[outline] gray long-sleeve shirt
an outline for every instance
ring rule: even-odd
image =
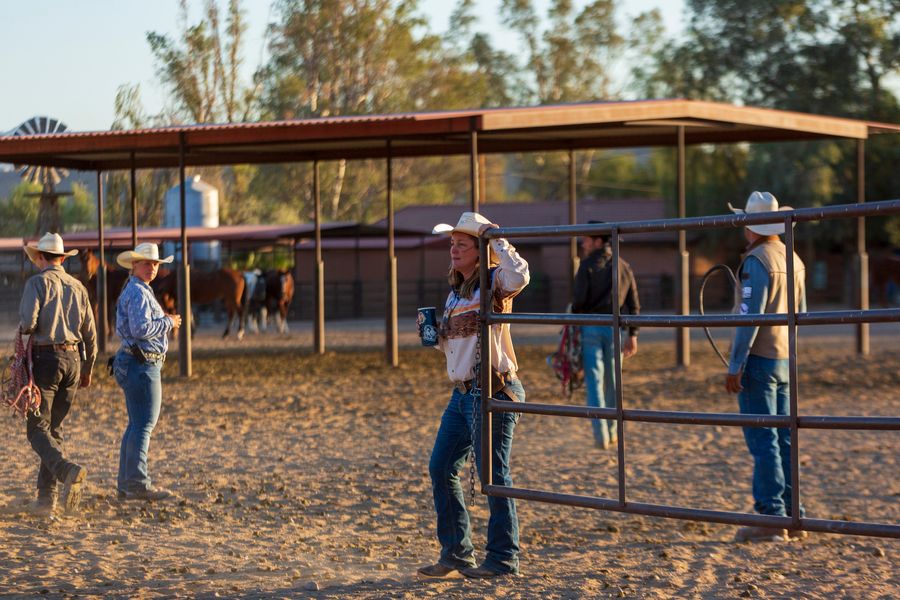
[[[85,343],[87,359],[82,366],[81,373],[91,373],[97,354],[96,332],[92,309],[90,305],[87,292],[82,283],[65,272],[62,266],[54,265],[27,279],[19,309],[20,327],[23,333],[31,334],[34,344],[75,344],[82,341]]]

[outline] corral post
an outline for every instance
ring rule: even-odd
[[[492,295],[489,291],[491,284],[489,280],[489,241],[481,234],[479,238],[479,279],[480,299],[479,329],[478,333],[480,340],[480,356],[476,356],[476,367],[480,366],[480,373],[475,373],[480,391],[481,404],[480,411],[481,452],[482,456],[480,478],[483,494],[486,486],[492,486],[492,416],[490,404],[493,391],[491,387],[492,349],[489,315],[493,308],[492,303]],[[475,415],[473,410],[473,420]]]
[[[321,211],[319,165],[318,160],[313,160],[313,167],[314,224],[315,232],[315,291],[314,310],[315,314],[314,337],[314,353],[325,354],[324,293],[324,264],[322,258],[321,223]]]
[[[613,336],[614,376],[617,428],[618,480],[618,501],[621,506],[625,506],[626,500],[626,476],[624,452],[624,414],[623,403],[624,399],[622,375],[622,356],[620,319],[621,315],[621,308],[618,301],[612,301],[613,317]],[[611,233],[612,259],[612,289],[611,298],[619,299],[619,266],[620,252],[618,227],[614,227]]]
[[[568,220],[569,224],[574,225],[577,221],[577,196],[576,177],[575,154],[574,149],[569,149],[568,153],[569,165],[569,185]],[[577,237],[571,237],[569,245],[569,265],[567,270],[568,288],[568,298],[572,300],[574,293],[574,277],[578,268],[578,241]]]
[[[858,279],[858,290],[857,305],[860,310],[869,310],[869,287],[868,256],[866,250],[866,217],[857,217],[857,250],[856,263]],[[857,140],[857,203],[865,203],[865,140]],[[858,323],[856,329],[856,337],[857,353],[864,356],[870,355],[870,327],[868,323]]]
[[[182,324],[179,333],[179,369],[181,377],[190,377],[192,373],[192,341],[191,337],[192,323],[192,316],[190,292],[190,270],[186,226],[186,190],[185,161],[186,147],[184,135],[183,132],[179,137],[180,224],[181,230],[180,244],[181,248],[181,267],[178,271],[179,307],[182,319]]]
[[[677,315],[688,315],[690,311],[689,306],[689,295],[690,291],[689,280],[690,263],[686,243],[686,231],[679,228],[678,235],[678,248],[679,252],[677,298]],[[682,219],[686,217],[685,194],[685,128],[682,124],[677,129],[677,190],[678,218]],[[685,367],[689,366],[691,361],[690,350],[690,329],[686,327],[678,327],[676,331],[676,348],[677,366]]]
[[[397,260],[395,252],[394,235],[394,215],[392,181],[392,150],[391,141],[387,140],[386,180],[386,201],[388,233],[387,237],[388,253],[388,295],[387,302],[388,312],[386,322],[386,357],[388,364],[394,367],[399,366],[398,337],[398,317]]]
[[[97,276],[97,296],[98,316],[97,320],[98,340],[98,349],[100,353],[106,353],[109,325],[108,318],[106,264],[104,249],[105,245],[104,232],[104,196],[102,176],[102,172],[97,170],[97,203],[99,266]]]
[[[799,445],[798,420],[798,385],[796,312],[798,299],[796,298],[795,279],[793,220],[791,216],[786,216],[785,224],[788,318],[789,364],[789,399],[790,437],[791,513],[792,524],[791,529],[795,530],[800,529]]]

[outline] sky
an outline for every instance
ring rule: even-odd
[[[178,0],[0,0],[0,98],[0,133],[10,131],[32,116],[45,115],[59,119],[72,131],[107,130],[114,119],[114,100],[118,86],[139,84],[144,107],[149,114],[159,113],[164,101],[145,33],[151,31],[173,35],[178,31]],[[244,67],[248,77],[265,59],[265,28],[271,17],[269,0],[243,0],[247,25]],[[634,16],[648,10],[660,9],[668,32],[679,32],[682,27],[683,0],[619,0],[620,17]],[[501,0],[477,0],[478,30],[490,32],[497,47],[510,48],[517,44],[513,35],[503,32],[496,15]],[[432,32],[443,33],[456,2],[452,0],[420,0],[420,11],[429,18]],[[192,23],[198,20],[203,0],[190,0]],[[548,0],[535,0],[539,14],[545,14]],[[219,5],[223,11],[228,4],[223,0]],[[584,1],[575,0],[576,7],[582,6]]]

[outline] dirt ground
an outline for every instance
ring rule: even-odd
[[[125,411],[121,392],[102,369],[97,372],[95,386],[80,395],[67,422],[67,452],[90,471],[81,515],[39,518],[25,509],[33,496],[37,462],[24,437],[24,423],[4,414],[0,425],[0,597],[399,598],[897,598],[900,594],[898,540],[813,533],[804,541],[759,544],[733,543],[734,526],[635,516],[531,502],[518,502],[522,536],[521,576],[494,581],[418,580],[414,569],[438,558],[427,462],[449,389],[440,353],[404,342],[399,369],[386,367],[380,350],[349,351],[361,338],[346,331],[331,339],[340,350],[311,355],[306,333],[222,343],[211,335],[196,341],[193,379],[180,380],[174,355],[164,369],[164,408],[150,448],[153,481],[176,492],[176,500],[152,504],[116,502],[114,484]],[[750,460],[739,428],[626,423],[627,487],[629,500],[724,510],[751,511]],[[900,434],[894,432],[800,431],[801,492],[809,517],[900,523]],[[801,414],[900,415],[900,340],[882,339],[869,359],[853,357],[848,339],[820,337],[801,346],[799,391]],[[617,495],[617,455],[594,448],[587,420],[524,415],[517,428],[513,452],[513,475],[517,486],[609,497]],[[734,412],[737,400],[723,391],[723,370],[709,349],[696,343],[692,368],[674,370],[671,341],[643,341],[635,358],[625,362],[625,403],[632,408]],[[551,345],[518,343],[521,373],[529,401],[582,403],[582,394],[564,400],[545,360]],[[474,511],[475,542],[481,556],[488,511],[481,495]]]

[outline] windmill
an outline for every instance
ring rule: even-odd
[[[45,232],[61,232],[61,221],[58,201],[60,197],[72,195],[72,192],[59,192],[54,189],[69,173],[67,169],[45,166],[15,165],[15,169],[25,182],[42,184],[42,192],[25,194],[28,196],[40,198],[35,233],[37,237]],[[65,124],[53,118],[36,116],[22,123],[12,132],[13,136],[47,135],[62,132],[66,130]]]

